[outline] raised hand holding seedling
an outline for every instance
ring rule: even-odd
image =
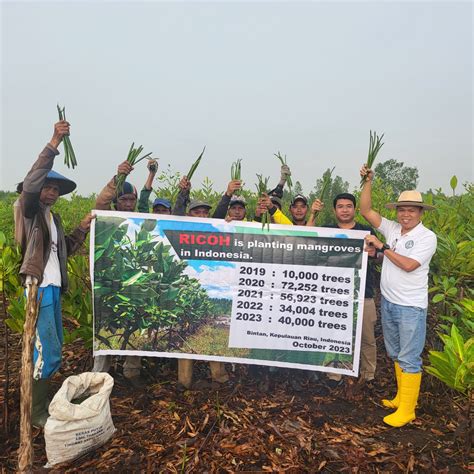
[[[151,174],[156,174],[158,170],[158,163],[157,159],[149,159],[147,164],[147,168]]]
[[[64,137],[69,135],[70,131],[70,125],[67,121],[63,120],[61,120],[54,125],[54,132],[52,137],[49,143],[55,148],[57,149],[57,148],[62,141]]]
[[[324,206],[324,203],[319,199],[317,199],[312,203],[311,208],[311,212],[314,214],[321,212]]]
[[[179,188],[181,192],[189,192],[191,188],[191,181],[186,177],[188,176],[183,176],[180,181],[178,185]]]
[[[360,170],[361,182],[363,182],[372,181],[374,177],[374,172],[370,169],[368,168],[367,164],[364,164]]]
[[[117,169],[117,175],[124,175],[126,176],[132,172],[134,168],[133,167],[128,161],[123,161],[125,162],[120,163]]]
[[[67,134],[63,135],[62,140],[63,138],[64,153],[65,155],[64,162],[68,168],[72,168],[74,169],[77,165],[77,161],[75,155],[69,136],[69,129]],[[57,108],[58,114],[60,121],[66,122],[65,107],[61,108],[58,103]]]
[[[239,180],[233,180],[229,182],[226,192],[227,196],[231,197],[232,195],[236,194],[237,191],[241,189],[242,185],[242,182]]]
[[[134,143],[132,143],[128,153],[126,161],[130,165],[131,169],[127,173],[123,172],[119,172],[116,179],[116,184],[117,194],[119,194],[123,189],[127,174],[133,170],[133,166],[137,164],[144,159],[149,159],[151,152],[138,158],[141,153],[142,153],[143,149],[141,145],[137,148],[134,147]],[[120,165],[121,167],[125,162]]]

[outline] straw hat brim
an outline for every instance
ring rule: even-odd
[[[395,209],[400,206],[413,206],[420,207],[425,210],[434,210],[435,208],[436,207],[416,201],[398,201],[396,202],[388,203],[384,206],[388,209]]]

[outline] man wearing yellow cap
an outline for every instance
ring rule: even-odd
[[[366,179],[360,197],[360,210],[365,219],[385,237],[386,243],[382,243],[375,235],[368,235],[365,239],[367,245],[376,247],[378,251],[384,254],[381,277],[381,289],[382,297],[381,306],[382,326],[386,350],[390,358],[394,361],[397,384],[397,394],[392,400],[382,400],[383,406],[397,410],[383,419],[386,424],[396,427],[401,427],[415,419],[415,410],[421,383],[422,361],[421,355],[425,342],[428,299],[428,281],[429,263],[436,250],[437,241],[436,236],[432,231],[423,226],[421,220],[424,210],[432,210],[433,207],[423,203],[421,194],[417,191],[403,191],[396,203],[389,203],[385,206],[390,209],[396,209],[397,222],[388,220],[372,209],[371,194],[373,172],[364,165],[359,173]]]

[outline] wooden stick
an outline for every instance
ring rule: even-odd
[[[38,287],[36,282],[33,283],[27,287],[27,302],[26,313],[22,343],[21,377],[20,378],[21,383],[20,394],[20,444],[18,452],[18,468],[19,472],[24,473],[32,472],[33,462],[32,423],[31,425],[32,409],[33,360],[33,343],[35,335],[38,315],[41,302],[37,300],[38,292]]]

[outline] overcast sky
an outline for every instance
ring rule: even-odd
[[[385,144],[377,161],[394,158],[420,170],[419,189],[449,187],[449,178],[455,173],[461,181],[473,180],[473,7],[471,2],[218,2],[14,2],[1,3],[1,88],[2,96],[0,189],[10,190],[20,181],[52,134],[57,102],[65,105],[79,167],[75,171],[65,168],[61,154],[54,169],[77,181],[80,195],[98,191],[115,172],[118,163],[125,159],[132,140],[160,158],[161,165],[185,173],[205,144],[206,153],[194,179],[196,188],[206,175],[223,191],[230,176],[231,161],[243,157],[243,178],[253,190],[256,172],[279,180],[279,165],[273,154],[279,150],[287,155],[294,181],[299,180],[308,193],[326,168],[336,166],[336,173],[354,185],[358,182],[358,168],[367,155],[369,129],[385,132]],[[141,188],[147,173],[143,162],[129,180]]]

